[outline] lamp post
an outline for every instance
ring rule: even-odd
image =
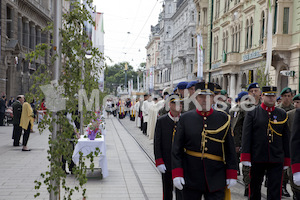
[[[128,65],[129,64],[125,63],[125,85],[124,83],[125,88],[124,89],[128,88],[127,87],[127,75]]]

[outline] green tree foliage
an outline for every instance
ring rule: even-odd
[[[271,81],[270,74],[268,74],[269,78],[267,81],[267,76],[264,74],[265,70],[265,66],[261,65],[262,66],[258,68],[257,71],[257,82],[262,89],[263,86],[270,85]]]
[[[65,199],[71,200],[74,192],[82,192],[82,196],[86,198],[86,190],[83,185],[87,182],[86,172],[88,168],[83,161],[86,159],[93,161],[93,157],[99,155],[99,150],[93,152],[85,158],[83,158],[81,153],[79,162],[73,172],[78,183],[73,187],[69,187],[66,182],[66,175],[62,167],[62,156],[70,163],[72,159],[72,155],[73,151],[70,139],[76,140],[73,129],[66,117],[65,113],[72,113],[73,120],[80,121],[78,114],[78,92],[82,83],[89,99],[93,89],[98,89],[98,81],[101,68],[97,65],[103,58],[101,54],[97,48],[93,47],[92,41],[89,40],[87,34],[82,30],[85,21],[95,24],[91,15],[85,6],[76,1],[72,1],[72,9],[68,13],[63,15],[63,19],[62,30],[60,30],[61,46],[61,58],[63,58],[62,67],[60,73],[60,78],[57,86],[63,86],[64,91],[61,95],[66,101],[66,110],[57,112],[57,122],[52,117],[52,113],[48,111],[44,119],[39,125],[40,134],[47,128],[52,132],[54,123],[58,123],[57,140],[52,140],[51,134],[49,138],[49,151],[48,149],[49,170],[41,174],[43,181],[35,180],[37,192],[35,198],[40,195],[39,189],[44,184],[47,188],[48,192],[54,191],[59,196]],[[44,95],[39,86],[49,84],[52,79],[52,73],[51,66],[58,55],[51,56],[51,65],[43,64],[36,72],[33,76],[34,83],[31,89],[31,96],[42,99]],[[51,48],[45,44],[41,44],[37,46],[35,51],[28,54],[27,57],[30,61],[45,56],[45,52]],[[88,124],[91,120],[97,118],[93,111],[87,111],[84,105],[83,109],[84,125]],[[53,26],[49,25],[45,31],[53,32]],[[92,0],[87,0],[86,5],[92,8]],[[86,57],[86,52],[90,52],[92,56],[89,60]],[[93,170],[94,163],[93,163],[89,166]],[[82,73],[84,73],[84,79],[80,78]],[[100,98],[104,98],[104,94],[100,94]],[[56,183],[53,186],[51,183],[52,181]]]
[[[105,87],[106,91],[112,94],[113,94],[116,89],[119,85],[123,85],[124,88],[125,80],[125,62],[121,62],[123,63],[119,63],[112,66],[107,66],[105,70]],[[128,64],[127,77],[127,82],[131,79],[133,79],[134,85],[133,87],[136,88],[137,86],[137,80],[138,72],[136,72],[130,64]]]

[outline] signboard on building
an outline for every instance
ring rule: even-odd
[[[292,71],[284,70],[279,72],[281,73],[280,74],[284,76],[293,77],[295,76],[295,71]]]
[[[262,56],[260,52],[262,51],[259,50],[257,51],[255,51],[248,54],[243,55],[243,61],[245,61],[257,58]]]

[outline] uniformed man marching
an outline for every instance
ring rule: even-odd
[[[292,92],[291,88],[287,87],[283,89],[280,94],[281,100],[281,102],[277,107],[281,108],[287,112],[293,110],[294,108],[293,103],[292,105],[293,99]],[[286,188],[289,178],[288,173],[287,175],[287,170],[284,171],[282,186],[282,196],[289,197],[290,197],[290,195]]]
[[[172,168],[171,167],[171,150],[174,137],[176,133],[176,129],[179,119],[182,108],[182,99],[177,95],[172,94],[168,100],[170,111],[166,114],[159,117],[156,123],[154,138],[154,153],[157,167],[162,174],[163,196],[163,200],[172,200],[173,194]],[[182,199],[182,192],[176,189],[176,200]]]
[[[256,105],[256,106],[261,104],[261,92],[259,84],[257,82],[253,82],[255,83],[251,83],[248,87],[247,89],[249,96],[250,94],[253,98],[254,96],[255,102],[254,104]]]
[[[252,111],[247,112],[243,127],[241,160],[242,164],[247,166],[251,166],[251,170],[250,172],[251,176],[249,194],[251,200],[261,200],[261,188],[262,182],[265,172],[268,179],[267,188],[267,198],[272,200],[281,199],[281,182],[283,173],[283,169],[287,169],[290,164],[289,145],[289,129],[287,123],[288,118],[286,112],[281,109],[275,107],[277,88],[272,86],[266,86],[262,88],[263,95],[262,96],[262,103],[260,106],[256,106]]]
[[[192,97],[195,92],[195,86],[197,82],[198,81],[192,81],[188,83],[186,87],[187,91],[188,89],[189,96],[185,98],[192,98]],[[188,103],[188,108],[184,108],[184,111],[187,111],[196,109],[196,107],[194,103],[192,102],[194,101],[190,101],[189,105]]]
[[[243,125],[246,113],[245,107],[246,108],[250,107],[250,105],[247,98],[248,96],[248,92],[243,91],[238,94],[238,96],[235,100],[237,104],[234,107],[230,109],[229,113],[231,117],[231,126],[235,144],[236,151],[238,162],[240,158],[241,143],[242,139],[242,133]],[[244,196],[248,196],[248,186],[250,182],[249,178],[249,173],[243,173],[243,180],[245,184],[245,187]],[[239,171],[239,161],[238,164],[238,173]]]
[[[300,94],[293,96],[293,100],[295,109],[292,110],[287,112],[288,116],[288,124],[290,131],[292,131],[294,127],[295,123],[294,118],[295,120],[295,117],[296,109],[300,109]],[[288,172],[291,187],[293,194],[293,199],[298,199],[300,200],[300,186],[298,186],[294,183],[292,173],[291,167],[290,169],[289,167]]]
[[[237,172],[236,156],[233,138],[230,132],[230,116],[223,111],[219,110],[213,110],[212,108],[214,93],[214,84],[210,83],[200,82],[195,85],[197,95],[196,99],[198,103],[197,109],[184,113],[180,119],[177,132],[175,135],[172,151],[172,174],[174,186],[183,191],[183,196],[185,200],[192,200],[201,199],[202,195],[207,200],[219,200],[224,199],[226,185],[229,188],[236,184]]]
[[[295,112],[295,116],[293,124],[293,128],[291,134],[291,148],[290,146],[291,152],[291,167],[293,175],[293,182],[294,182],[296,186],[300,187],[300,147],[299,149],[300,143],[300,109],[297,109]],[[300,197],[299,193],[296,193],[297,197],[293,199],[300,199]]]
[[[292,98],[293,100],[292,92],[291,88],[287,87],[283,89],[280,94],[281,96],[281,102],[278,106],[278,107],[283,109],[287,112],[294,109],[293,102]]]

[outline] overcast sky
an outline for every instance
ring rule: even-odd
[[[136,69],[141,62],[146,62],[146,51],[145,47],[149,40],[150,31],[151,25],[157,25],[159,14],[162,9],[162,0],[94,0],[94,4],[96,7],[97,12],[104,13],[104,29],[105,33],[104,38],[104,54],[112,59],[113,63],[107,61],[108,66],[124,61],[128,62]]]

